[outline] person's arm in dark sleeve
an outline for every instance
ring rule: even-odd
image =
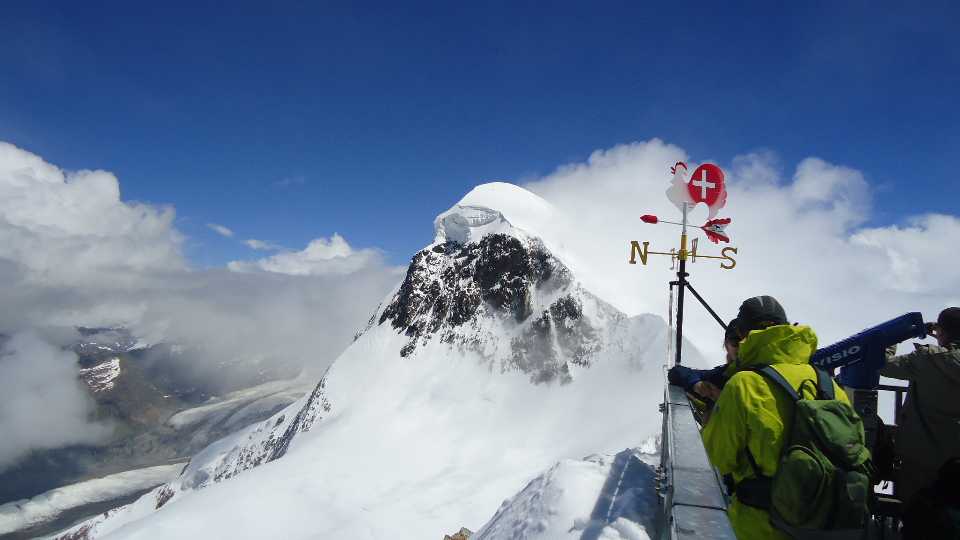
[[[668,372],[668,382],[673,385],[680,386],[689,392],[693,391],[693,388],[698,382],[705,381],[709,382],[721,389],[725,380],[723,374],[726,366],[722,365],[708,370],[694,369],[684,366],[678,365],[672,367]]]
[[[669,384],[682,387],[687,391],[692,391],[693,386],[702,379],[700,371],[685,366],[675,365],[668,370],[668,380]]]
[[[727,381],[726,372],[727,365],[724,364],[716,367],[706,372],[702,380],[709,382],[721,390]]]
[[[889,347],[886,351],[887,358],[884,367],[880,369],[880,374],[887,377],[903,380],[913,380],[917,378],[928,354],[925,346],[920,346],[908,354],[895,356],[896,347]]]

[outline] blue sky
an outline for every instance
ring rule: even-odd
[[[830,2],[676,5],[670,8],[637,2],[529,3],[511,2],[363,3],[138,3],[18,2],[5,6],[0,25],[0,137],[65,168],[104,168],[119,175],[124,199],[176,206],[179,229],[188,235],[187,255],[201,267],[253,255],[235,239],[221,238],[204,225],[212,221],[233,228],[239,238],[257,238],[299,249],[313,238],[339,232],[355,247],[380,246],[392,262],[401,263],[431,239],[431,219],[478,183],[497,178],[521,182],[620,143],[659,137],[686,149],[694,159],[729,163],[737,154],[764,149],[775,151],[788,174],[802,157],[814,156],[861,170],[876,188],[876,222],[895,223],[910,215],[931,211],[956,213],[956,156],[960,156],[957,104],[960,78],[960,43],[953,28],[960,17],[957,3]]]

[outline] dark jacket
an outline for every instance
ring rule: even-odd
[[[684,366],[678,365],[672,367],[668,372],[668,382],[673,385],[682,386],[687,392],[692,392],[694,385],[698,382],[703,381],[710,382],[718,388],[722,389],[727,379],[725,372],[727,367],[726,365],[722,365],[709,369],[695,369]]]
[[[909,354],[898,356],[889,356],[885,367],[879,372],[884,376],[909,381],[910,384],[897,435],[897,452],[903,462],[901,473],[897,478],[897,492],[906,502],[922,488],[932,485],[941,466],[952,457],[960,457],[960,343],[955,342],[946,347],[921,345]]]

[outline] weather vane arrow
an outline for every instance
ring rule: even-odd
[[[636,258],[640,259],[641,264],[646,265],[649,255],[669,255],[673,263],[680,262],[682,273],[686,261],[696,262],[696,258],[715,259],[722,260],[720,268],[730,270],[736,266],[736,261],[733,257],[737,252],[737,248],[730,246],[724,247],[719,256],[698,254],[697,249],[698,239],[693,239],[688,250],[688,212],[699,203],[707,205],[709,212],[707,223],[697,228],[704,232],[709,240],[714,243],[729,243],[730,239],[726,232],[726,228],[731,222],[731,218],[716,218],[717,213],[725,206],[727,199],[724,173],[719,166],[708,163],[698,166],[688,181],[686,163],[678,162],[670,169],[674,176],[666,193],[668,199],[676,205],[682,214],[682,222],[663,220],[655,215],[649,214],[641,216],[642,221],[649,224],[665,223],[682,227],[679,250],[675,248],[668,252],[649,251],[649,242],[631,241],[630,264],[636,264]]]

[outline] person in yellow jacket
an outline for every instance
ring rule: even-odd
[[[756,503],[756,494],[748,494],[743,482],[757,477],[757,470],[765,477],[772,477],[778,468],[782,450],[793,415],[794,404],[781,388],[752,370],[770,365],[806,398],[812,397],[817,387],[815,370],[809,363],[810,356],[817,348],[817,336],[809,326],[789,325],[784,309],[776,300],[768,295],[747,299],[741,306],[735,324],[742,337],[736,355],[728,365],[727,373],[729,377],[702,432],[704,445],[712,464],[724,475],[730,475],[736,487],[728,515],[738,540],[789,540],[788,536],[771,526],[769,512]],[[834,381],[836,399],[850,403],[842,390]]]

